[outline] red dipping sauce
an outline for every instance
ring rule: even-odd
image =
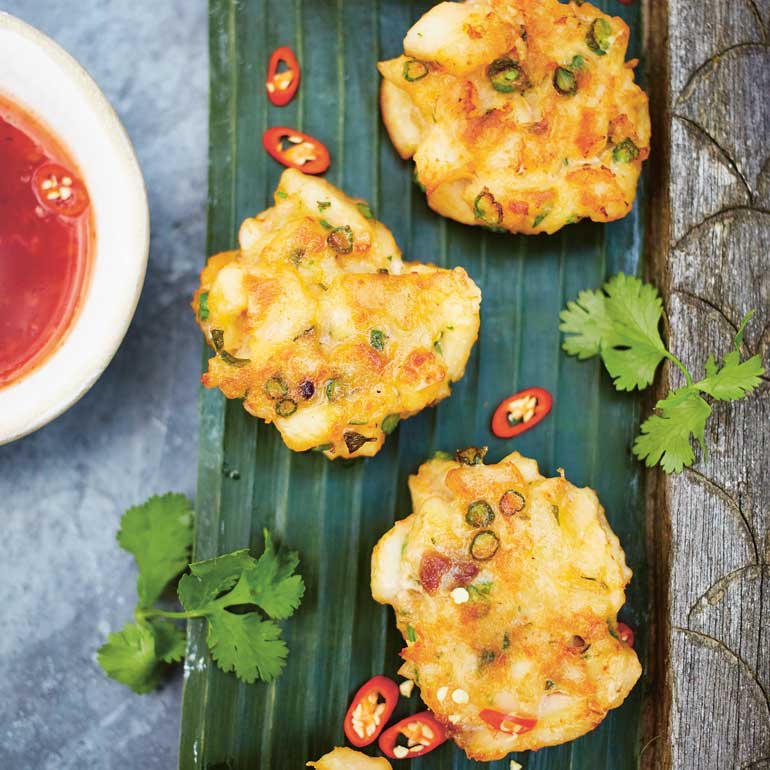
[[[47,358],[61,343],[76,316],[88,282],[94,230],[88,194],[76,164],[61,144],[44,125],[21,108],[0,96],[0,387],[20,379]]]

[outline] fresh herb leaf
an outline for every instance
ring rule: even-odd
[[[133,554],[138,566],[137,590],[140,607],[148,607],[155,603],[168,583],[185,569],[188,564],[192,542],[192,511],[190,503],[183,494],[167,494],[152,497],[143,504],[129,508],[123,515],[117,539],[122,548]]]

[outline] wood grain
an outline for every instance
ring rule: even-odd
[[[651,228],[655,250],[652,277],[665,293],[670,347],[694,372],[701,372],[708,353],[725,354],[743,315],[753,307],[757,313],[746,333],[743,354],[761,353],[767,369],[770,332],[770,1],[764,0],[651,0],[649,31],[656,64],[653,73],[659,175]],[[717,403],[705,437],[708,449],[683,475],[651,478],[651,513],[657,557],[658,635],[657,678],[665,695],[658,713],[654,766],[687,770],[706,766],[739,770],[770,769],[770,461],[770,397],[767,380],[753,397],[733,404]],[[669,368],[664,374],[661,390],[681,385],[681,374]]]

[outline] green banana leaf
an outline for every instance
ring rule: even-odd
[[[572,482],[596,488],[635,572],[622,618],[637,630],[637,650],[645,662],[650,608],[641,472],[629,449],[638,427],[638,398],[616,392],[597,361],[580,362],[561,353],[558,314],[567,301],[619,270],[640,273],[644,239],[644,187],[631,216],[608,226],[580,222],[553,236],[507,236],[453,223],[432,213],[412,179],[412,165],[398,159],[379,119],[377,60],[400,54],[404,32],[432,3],[391,0],[210,0],[210,130],[209,253],[234,247],[240,221],[268,206],[281,170],[261,148],[261,134],[270,125],[289,125],[317,136],[332,152],[329,179],[349,194],[368,199],[376,216],[391,228],[407,259],[464,266],[483,291],[481,332],[464,377],[447,400],[402,423],[376,458],[350,464],[328,462],[321,454],[289,452],[274,429],[251,418],[237,401],[226,402],[219,392],[200,391],[201,428],[195,555],[198,559],[250,545],[261,552],[263,526],[300,553],[307,592],[299,612],[283,626],[290,653],[286,671],[275,683],[246,685],[219,670],[207,655],[203,624],[190,623],[179,764],[181,769],[292,770],[344,743],[342,720],[352,693],[374,674],[396,675],[402,643],[389,608],[375,604],[369,590],[370,550],[396,519],[411,513],[406,478],[435,450],[488,444],[491,463],[515,449],[537,459],[547,474],[562,466]],[[637,767],[642,746],[642,715],[646,685],[643,678],[624,705],[610,714],[598,729],[573,743],[515,757],[529,770],[623,770]],[[554,394],[553,413],[535,429],[512,441],[497,440],[488,430],[492,410],[507,395],[531,385],[543,386]],[[265,96],[264,82],[268,55],[279,45],[292,45],[303,65],[299,96],[286,108],[271,107]],[[411,765],[416,770],[475,767],[451,742]],[[632,28],[632,55],[639,56],[642,37],[640,3],[627,8],[614,0],[603,0],[598,5],[626,19]],[[399,708],[405,713],[421,709],[417,693]],[[490,764],[494,770],[508,770],[508,760]]]

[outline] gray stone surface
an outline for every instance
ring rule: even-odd
[[[0,0],[0,8],[25,19],[56,39],[88,69],[113,103],[136,147],[148,186],[152,223],[152,243],[146,283],[135,319],[114,361],[93,389],[71,410],[38,433],[0,449],[0,607],[0,769],[5,770],[169,770],[176,765],[181,679],[179,675],[155,695],[138,696],[103,676],[95,661],[95,652],[107,634],[129,620],[135,599],[133,562],[114,542],[118,521],[124,508],[157,492],[176,490],[193,495],[197,449],[197,386],[201,346],[188,305],[204,250],[207,141],[207,21],[205,0]]]

